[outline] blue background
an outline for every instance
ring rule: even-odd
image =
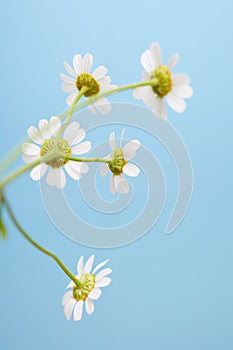
[[[175,52],[179,51],[181,58],[177,71],[187,72],[191,76],[195,94],[188,104],[187,111],[181,116],[169,111],[169,119],[183,137],[191,155],[195,177],[194,191],[191,206],[183,222],[172,235],[166,236],[164,230],[171,209],[169,201],[161,218],[155,227],[141,239],[123,248],[105,250],[83,247],[67,239],[54,228],[44,210],[37,185],[25,175],[9,186],[7,192],[16,213],[25,227],[39,242],[57,253],[64,262],[74,271],[78,257],[83,254],[86,258],[93,252],[99,262],[109,256],[113,280],[111,286],[104,291],[104,295],[96,304],[96,312],[90,317],[85,315],[82,322],[66,321],[61,305],[61,299],[68,280],[55,264],[29,245],[8,221],[9,237],[6,242],[0,242],[0,264],[1,276],[0,299],[0,348],[4,350],[35,349],[93,348],[98,349],[139,349],[143,348],[168,350],[215,349],[229,350],[233,348],[232,326],[233,322],[232,239],[232,135],[233,121],[231,113],[232,89],[232,2],[224,0],[217,3],[209,0],[188,2],[183,0],[171,1],[122,1],[112,2],[101,0],[97,2],[65,1],[8,1],[1,4],[1,80],[1,122],[0,135],[2,156],[22,141],[27,127],[31,124],[36,124],[41,117],[48,117],[65,109],[65,96],[60,87],[59,72],[63,71],[62,63],[64,59],[70,61],[75,53],[93,52],[96,66],[102,64],[107,66],[113,82],[118,85],[139,80],[141,72],[140,55],[154,41],[160,41],[165,61]],[[117,101],[134,102],[131,91],[111,99]],[[165,171],[171,189],[178,184],[168,167]]]

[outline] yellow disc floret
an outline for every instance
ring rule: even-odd
[[[99,83],[95,80],[91,74],[83,73],[79,75],[76,80],[76,86],[79,91],[84,87],[87,87],[88,89],[84,94],[85,97],[89,97],[96,94],[100,92],[100,87]]]
[[[80,280],[81,284],[81,286],[77,286],[77,285],[73,287],[73,298],[78,301],[83,300],[84,302],[87,298],[89,294],[93,289],[95,285],[96,280],[95,275],[87,273],[84,273],[79,280]]]
[[[45,156],[49,156],[49,154],[56,153],[63,154],[61,155],[65,157],[56,157],[52,159],[45,162],[45,163],[53,168],[59,168],[66,164],[68,160],[64,158],[71,155],[71,149],[67,141],[61,138],[58,139],[54,138],[50,138],[44,142],[41,148],[40,153],[41,157]]]
[[[124,165],[128,162],[124,159],[123,150],[120,148],[116,148],[113,153],[112,156],[112,160],[108,163],[109,168],[114,175],[121,175],[123,171],[123,169]]]
[[[156,82],[154,86],[152,86],[153,91],[158,95],[158,97],[162,98],[168,94],[171,91],[172,87],[171,73],[168,70],[166,66],[161,66],[161,65],[152,71],[151,75],[151,79],[154,79]]]

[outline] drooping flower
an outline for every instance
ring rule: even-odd
[[[190,82],[188,75],[179,73],[173,75],[172,71],[179,60],[179,54],[172,55],[166,67],[162,63],[162,56],[160,47],[158,43],[154,43],[150,45],[150,50],[146,50],[141,56],[141,63],[145,70],[142,74],[142,81],[147,81],[154,80],[154,86],[147,86],[139,87],[134,90],[134,97],[137,99],[143,99],[144,103],[152,108],[152,112],[157,116],[163,119],[167,118],[166,108],[164,98],[171,108],[178,113],[184,112],[186,105],[184,99],[192,97],[193,89],[189,86]]]
[[[135,177],[140,173],[140,169],[134,164],[127,161],[131,160],[134,157],[137,150],[141,145],[140,141],[136,140],[130,140],[122,149],[122,143],[124,130],[123,129],[119,148],[116,145],[115,135],[113,131],[110,135],[109,141],[110,147],[113,153],[105,157],[112,160],[108,163],[106,163],[101,167],[100,172],[102,176],[106,176],[110,170],[112,174],[110,181],[110,191],[113,195],[117,192],[121,194],[126,194],[129,190],[129,186],[128,182],[124,176],[124,174],[131,177]]]
[[[92,68],[93,62],[93,56],[88,53],[82,58],[81,54],[76,54],[73,58],[73,69],[65,60],[64,67],[71,77],[61,73],[60,76],[63,81],[62,88],[64,92],[70,93],[66,101],[69,106],[71,105],[82,87],[87,87],[88,89],[84,95],[86,97],[96,96],[96,94],[100,94],[115,88],[116,86],[110,84],[111,80],[109,76],[105,76],[108,70],[106,67],[102,66],[97,67],[93,73],[90,73]],[[105,97],[103,97],[88,105],[93,113],[96,113],[95,107],[101,114],[106,115],[111,109],[111,105]]]
[[[56,137],[61,127],[61,120],[56,116],[52,116],[49,121],[45,119],[39,120],[39,130],[33,126],[30,126],[27,131],[29,138],[35,143],[27,142],[22,145],[23,159],[27,164],[38,160],[42,157],[47,156],[53,152],[61,154],[64,157],[55,157],[36,166],[31,171],[30,176],[35,181],[39,180],[48,170],[47,183],[52,186],[55,186],[60,189],[64,188],[66,181],[66,176],[63,170],[63,166],[73,180],[79,180],[82,174],[88,173],[89,168],[87,164],[65,159],[65,157],[73,155],[81,155],[88,152],[91,148],[91,143],[88,141],[82,142],[86,134],[84,130],[79,128],[80,127],[79,123],[75,122],[70,123],[65,129],[62,138],[60,135]]]
[[[64,312],[67,320],[70,320],[72,313],[75,321],[81,320],[83,313],[83,309],[84,303],[87,314],[92,314],[94,311],[94,301],[99,299],[102,293],[101,288],[107,286],[111,283],[111,278],[107,276],[113,271],[109,268],[103,269],[97,273],[97,271],[105,265],[106,265],[109,259],[104,261],[99,264],[92,270],[94,259],[94,255],[92,255],[87,261],[84,266],[83,257],[80,258],[77,265],[77,269],[78,275],[75,277],[81,282],[81,286],[77,286],[72,280],[67,286],[70,290],[64,294],[62,301],[62,305],[64,308]]]

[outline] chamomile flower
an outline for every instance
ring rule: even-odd
[[[128,182],[124,176],[125,175],[132,177],[136,177],[140,173],[140,169],[132,163],[128,162],[130,160],[134,157],[137,150],[140,146],[140,141],[136,140],[130,140],[122,149],[122,143],[124,130],[123,129],[119,148],[116,145],[115,135],[113,131],[110,135],[109,141],[110,147],[113,153],[105,157],[112,160],[108,163],[106,163],[101,167],[100,172],[102,176],[106,176],[110,170],[112,174],[110,181],[110,191],[113,195],[117,192],[121,194],[126,194],[129,190],[129,186]]]
[[[66,101],[69,106],[71,105],[79,92],[83,87],[87,87],[88,89],[84,95],[84,96],[88,98],[105,92],[115,88],[116,86],[110,84],[111,80],[109,76],[105,76],[108,70],[105,66],[100,66],[95,69],[93,73],[90,73],[92,68],[93,62],[93,56],[87,52],[83,58],[80,54],[76,54],[73,59],[73,68],[66,62],[64,62],[64,67],[70,76],[61,73],[60,76],[63,81],[62,88],[64,92],[70,93]],[[111,109],[111,105],[105,97],[102,97],[94,102],[90,102],[89,106],[92,112],[96,113],[95,107],[101,114],[106,115]]]
[[[30,177],[35,181],[39,180],[48,170],[47,179],[47,183],[52,186],[55,186],[60,189],[64,187],[66,183],[66,176],[63,167],[64,167],[69,176],[75,180],[79,180],[83,174],[87,173],[89,169],[87,164],[65,159],[65,157],[73,155],[81,155],[88,152],[91,148],[91,144],[89,141],[81,142],[85,137],[85,133],[84,129],[80,129],[79,123],[73,122],[68,125],[64,131],[63,136],[56,136],[61,127],[61,120],[56,116],[52,116],[49,121],[45,119],[39,120],[39,130],[33,126],[30,126],[27,131],[29,138],[35,143],[27,142],[22,145],[23,159],[27,164],[35,161],[54,152],[63,155],[63,157],[56,157],[36,166],[31,170]]]
[[[81,320],[83,313],[83,308],[85,303],[86,312],[90,315],[94,312],[94,301],[98,300],[101,296],[102,292],[100,288],[107,286],[111,283],[111,278],[106,276],[111,274],[112,270],[109,268],[99,269],[106,265],[109,259],[105,260],[99,264],[92,270],[94,259],[94,255],[92,255],[87,261],[84,266],[83,257],[80,258],[77,265],[77,271],[78,273],[76,277],[80,282],[80,284],[78,287],[72,280],[67,286],[70,290],[64,294],[62,301],[62,305],[64,308],[64,312],[67,320],[70,320],[73,312],[73,317],[75,321]]]
[[[178,113],[184,112],[186,105],[184,99],[192,97],[193,89],[189,86],[190,82],[188,75],[179,73],[175,74],[171,72],[180,59],[178,54],[173,55],[168,62],[167,66],[162,65],[162,56],[160,47],[158,43],[154,43],[150,45],[150,50],[146,50],[141,56],[141,63],[145,70],[142,74],[142,81],[147,81],[154,80],[154,86],[147,86],[139,87],[134,90],[134,97],[137,99],[143,99],[144,103],[152,108],[152,112],[157,116],[163,119],[167,118],[166,108],[164,98],[171,108]]]

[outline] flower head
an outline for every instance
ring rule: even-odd
[[[111,278],[107,277],[113,271],[109,268],[103,269],[97,273],[98,270],[102,267],[109,261],[108,259],[102,262],[98,265],[92,270],[94,259],[94,255],[92,255],[87,261],[84,266],[83,257],[80,258],[77,265],[77,269],[78,275],[75,277],[81,282],[79,286],[72,281],[67,286],[70,290],[63,295],[62,304],[64,308],[64,312],[67,320],[70,320],[72,313],[75,321],[81,320],[83,312],[83,307],[85,303],[86,313],[91,314],[94,312],[94,300],[98,300],[102,293],[100,288],[107,286],[111,283]]]
[[[122,148],[122,142],[124,130],[123,130],[120,143],[120,147],[116,147],[115,135],[113,131],[110,135],[109,141],[110,147],[113,153],[105,157],[111,159],[109,163],[102,166],[100,171],[102,176],[106,176],[110,170],[112,172],[112,176],[110,182],[110,191],[113,195],[117,192],[123,194],[129,192],[129,185],[127,181],[124,176],[124,174],[133,177],[137,176],[140,172],[139,168],[135,165],[127,161],[129,161],[134,157],[137,150],[141,145],[138,140],[133,140],[129,142]]]
[[[185,110],[186,106],[184,99],[192,96],[194,90],[189,86],[190,80],[186,74],[173,74],[172,70],[178,62],[179,58],[178,54],[172,55],[166,67],[162,63],[162,56],[160,47],[158,43],[154,43],[150,45],[150,50],[146,50],[141,56],[141,62],[145,70],[142,74],[142,81],[153,81],[155,85],[139,87],[134,90],[134,97],[138,99],[142,99],[146,105],[151,107],[154,114],[159,117],[165,119],[167,118],[166,108],[164,98],[166,98],[168,104],[175,112],[181,113]]]
[[[72,77],[68,76],[61,73],[60,76],[63,81],[62,88],[65,92],[70,93],[70,94],[66,100],[67,104],[70,106],[79,92],[83,87],[87,87],[88,89],[83,96],[90,97],[95,95],[99,93],[103,93],[116,87],[115,85],[111,85],[111,80],[109,76],[106,76],[107,70],[104,66],[98,66],[92,74],[90,73],[93,63],[93,56],[88,53],[82,58],[81,54],[76,54],[73,59],[73,68],[66,62],[64,62],[64,66],[66,70]],[[111,106],[106,98],[102,97],[89,105],[93,113],[97,113],[94,107],[101,113],[105,115],[111,110]]]
[[[56,116],[52,116],[49,121],[45,119],[39,120],[39,130],[33,126],[30,126],[27,131],[29,138],[35,143],[27,142],[22,145],[23,159],[27,164],[38,160],[42,157],[52,155],[52,153],[61,154],[34,167],[30,174],[31,178],[35,181],[40,179],[47,171],[49,169],[47,177],[47,183],[58,188],[63,188],[66,183],[66,177],[62,167],[64,167],[68,174],[75,180],[79,180],[82,174],[87,173],[89,169],[88,165],[66,159],[64,159],[72,154],[79,155],[86,153],[91,149],[91,144],[89,141],[81,142],[85,137],[85,131],[79,128],[79,123],[73,121],[64,131],[63,137],[57,135],[61,127],[61,120]]]

